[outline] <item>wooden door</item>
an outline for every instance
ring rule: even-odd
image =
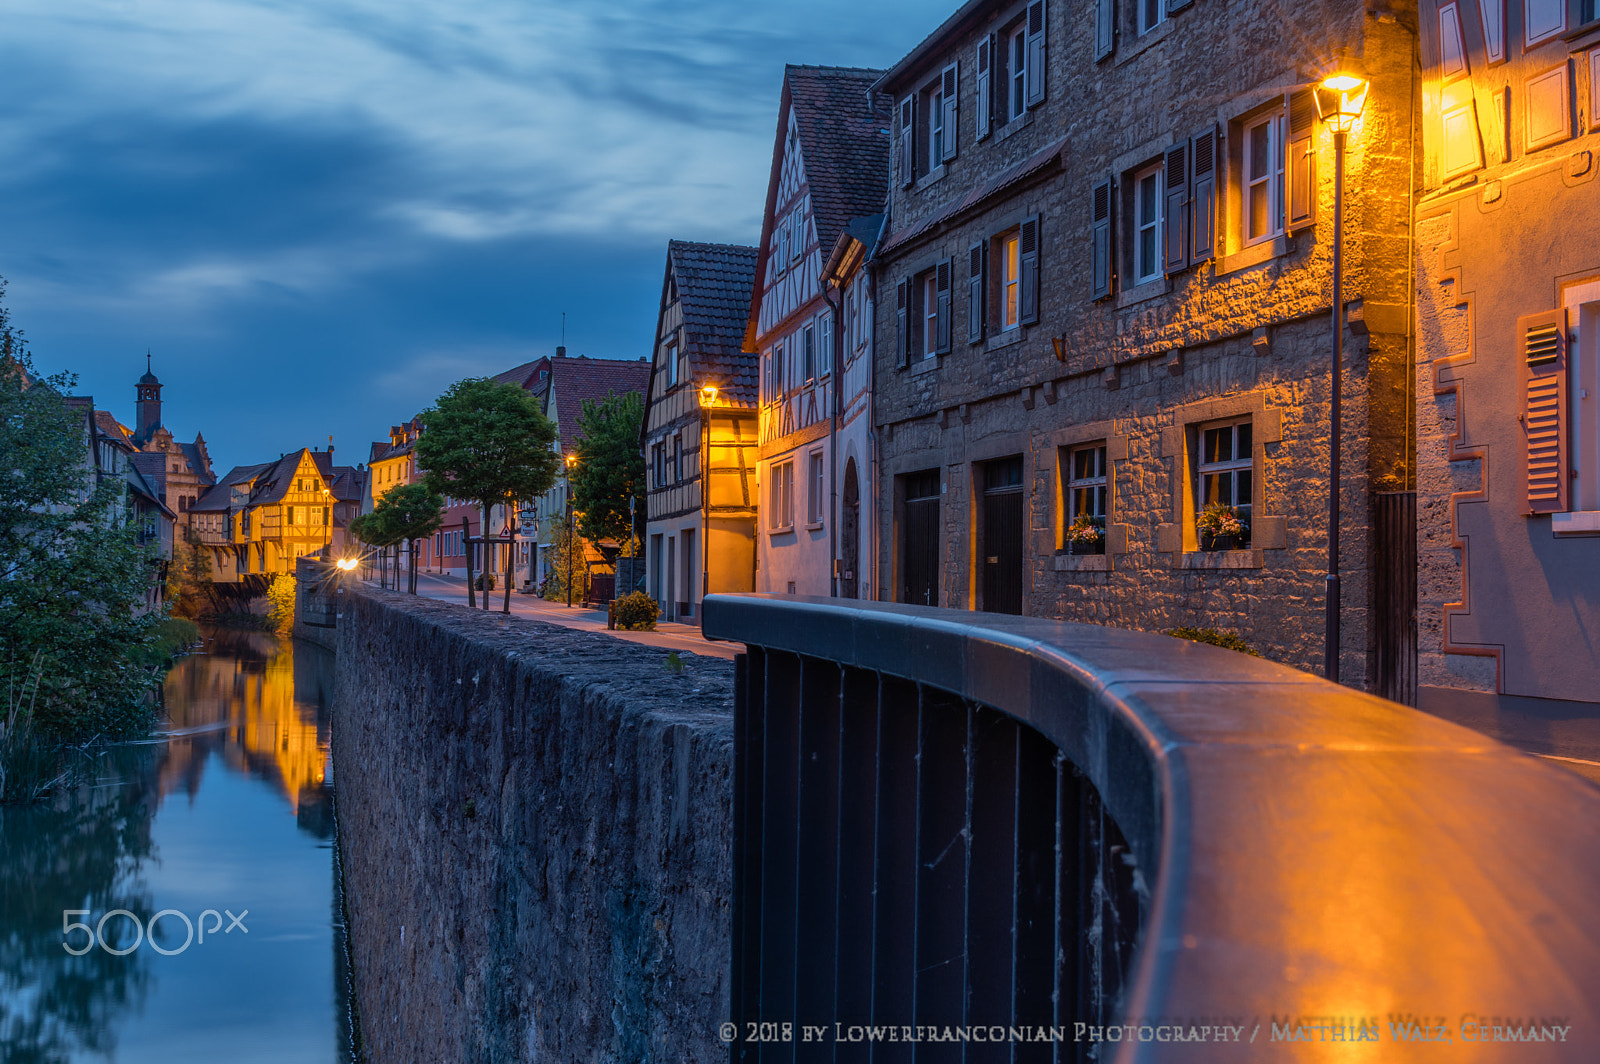
[[[938,469],[906,476],[902,547],[902,571],[903,575],[901,601],[908,604],[939,605],[938,581],[938,536],[940,475]]]
[[[982,609],[989,612],[1022,614],[1024,577],[1024,495],[1022,485],[1022,458],[1018,457],[984,463],[984,481],[982,543]]]
[[[859,547],[859,511],[860,491],[855,461],[852,457],[847,463],[844,481],[843,499],[840,520],[840,568],[839,593],[841,597],[853,599],[859,597],[859,586],[857,568],[861,563]]]

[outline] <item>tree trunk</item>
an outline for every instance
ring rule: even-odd
[[[466,566],[466,574],[469,608],[476,608],[476,603],[474,587],[474,577],[472,561],[472,549],[470,541],[470,519],[463,515],[462,521],[463,535],[463,544]]]
[[[483,561],[483,566],[485,577],[485,584],[483,596],[483,610],[488,612],[490,605],[490,589],[489,585],[493,572],[493,562],[490,535],[492,508],[490,504],[484,503],[482,509],[483,514],[482,527],[482,534],[485,550],[485,557]]]
[[[505,585],[503,607],[502,611],[505,615],[510,613],[510,599],[512,578],[514,562],[514,547],[515,533],[509,517],[509,509],[510,503],[508,502],[508,516],[507,527],[510,533],[507,537],[507,550],[504,568],[504,577]]]

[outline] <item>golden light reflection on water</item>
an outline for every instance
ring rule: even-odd
[[[270,782],[288,801],[291,809],[300,817],[325,807],[328,758],[328,730],[325,716],[319,719],[319,695],[332,686],[327,656],[302,647],[298,659],[293,641],[267,633],[221,630],[209,634],[205,652],[181,659],[166,678],[168,755],[158,774],[162,799],[180,790],[192,797],[197,792],[209,754],[218,753],[230,767]]]

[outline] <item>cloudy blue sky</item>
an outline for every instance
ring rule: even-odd
[[[564,0],[6,0],[0,49],[0,273],[9,283],[6,301],[44,370],[75,370],[83,392],[131,424],[133,392],[148,347],[165,387],[165,421],[183,440],[203,431],[219,470],[335,439],[341,460],[364,459],[367,445],[462,376],[496,372],[555,347],[564,310],[571,353],[629,358],[649,353],[667,238],[753,243],[757,239],[784,62],[890,66],[957,6],[898,0],[679,0]]]

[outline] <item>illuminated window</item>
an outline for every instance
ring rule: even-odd
[[[1161,239],[1162,201],[1162,168],[1158,165],[1136,174],[1134,188],[1134,283],[1138,284],[1157,279],[1162,273],[1162,243]]]
[[[1107,448],[1104,441],[1074,447],[1070,450],[1067,468],[1068,476],[1068,507],[1067,514],[1069,521],[1084,517],[1103,519],[1107,516],[1108,494],[1107,461]]]
[[[1001,237],[1001,271],[1000,278],[1001,300],[1001,326],[1003,330],[1017,328],[1020,322],[1020,232],[1013,232]]]
[[[1248,419],[1238,421],[1201,426],[1199,430],[1199,493],[1197,509],[1201,510],[1214,503],[1233,507],[1246,525],[1253,497],[1253,469],[1252,422]]]
[[[1245,125],[1244,133],[1244,244],[1249,245],[1271,239],[1282,233],[1283,225],[1282,196],[1283,192],[1284,152],[1282,145],[1283,115],[1274,114]]]

